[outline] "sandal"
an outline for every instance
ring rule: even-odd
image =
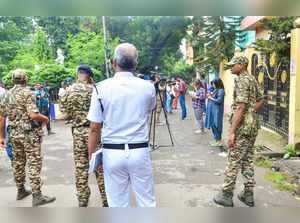
[[[217,142],[216,144],[216,141],[211,141],[210,144],[210,146],[216,146]]]
[[[223,144],[220,144],[215,141],[210,142],[210,145],[216,147],[223,147]]]

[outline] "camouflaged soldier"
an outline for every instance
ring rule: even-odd
[[[15,182],[18,190],[17,195],[17,200],[21,200],[32,193],[33,196],[32,205],[35,206],[46,204],[54,201],[56,197],[50,197],[42,195],[41,190],[41,179],[40,174],[42,166],[41,143],[41,137],[43,133],[42,127],[46,126],[49,121],[48,118],[40,114],[36,104],[36,102],[34,94],[27,86],[28,79],[25,71],[20,69],[13,71],[12,80],[14,87],[6,93],[0,105],[1,126],[0,127],[0,144],[3,148],[6,144],[4,132],[4,123],[5,117],[9,117],[8,126],[8,130],[10,133],[10,138],[13,150],[13,157],[12,164]],[[25,166],[28,162],[29,176],[32,192],[25,189],[25,175],[26,177]]]
[[[90,122],[86,118],[89,110],[93,87],[91,83],[93,75],[91,68],[85,65],[78,66],[77,79],[77,83],[69,87],[65,95],[61,99],[61,104],[60,104],[62,113],[64,113],[66,119],[71,119],[72,121],[73,148],[74,152],[75,168],[75,173],[77,193],[77,197],[79,202],[79,207],[87,207],[90,195],[90,189],[88,185],[88,169],[89,165],[88,148],[88,138]],[[103,169],[96,171],[96,177],[98,186],[102,199],[102,203],[104,207],[108,207],[104,185]]]
[[[249,206],[254,206],[253,189],[255,185],[253,161],[254,153],[253,149],[256,137],[258,133],[259,125],[259,118],[257,112],[263,105],[264,102],[263,91],[253,75],[247,73],[248,59],[243,56],[234,56],[227,66],[231,68],[231,73],[236,75],[233,97],[232,114],[230,119],[232,124],[228,143],[229,145],[228,160],[223,187],[221,191],[214,197],[214,201],[218,204],[225,206],[233,206],[232,198],[237,176],[240,170],[245,180],[244,185],[244,190],[238,194],[238,198],[244,203]]]

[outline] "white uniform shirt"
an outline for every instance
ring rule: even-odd
[[[98,96],[94,88],[89,112],[87,119],[93,122],[99,123],[103,122],[102,135],[101,139],[102,143],[123,144],[148,142],[148,135],[147,118],[148,112],[155,108],[155,89],[153,85],[147,81],[141,79],[133,76],[133,74],[128,72],[118,72],[113,77],[101,82],[96,85]],[[99,97],[101,100],[104,110],[102,113]]]
[[[59,97],[63,97],[66,93],[66,89],[62,88],[60,88],[59,91],[58,95]]]
[[[6,93],[6,89],[5,89],[1,87],[0,88],[0,101],[1,99],[4,95]]]

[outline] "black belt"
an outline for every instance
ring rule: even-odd
[[[113,149],[124,150],[125,148],[125,144],[103,144],[103,148],[108,149]],[[133,149],[144,148],[148,147],[149,143],[148,145],[148,142],[144,143],[142,143],[128,144],[129,149]]]

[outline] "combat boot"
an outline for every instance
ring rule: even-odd
[[[241,191],[238,195],[238,199],[242,202],[248,206],[253,207],[254,205],[254,199],[253,192],[254,191],[245,190]]]
[[[227,207],[233,207],[233,200],[232,202],[233,193],[223,191],[222,189],[217,195],[213,198],[214,202],[220,205]]]
[[[108,202],[107,201],[103,201],[102,203],[102,207],[109,207]]]
[[[32,206],[34,207],[36,206],[43,205],[49,203],[50,203],[56,200],[56,198],[55,197],[51,197],[43,195],[40,193],[36,194],[33,194]]]
[[[26,190],[24,186],[22,189],[18,189],[16,200],[21,200],[23,199],[32,193],[32,191],[30,190]]]

